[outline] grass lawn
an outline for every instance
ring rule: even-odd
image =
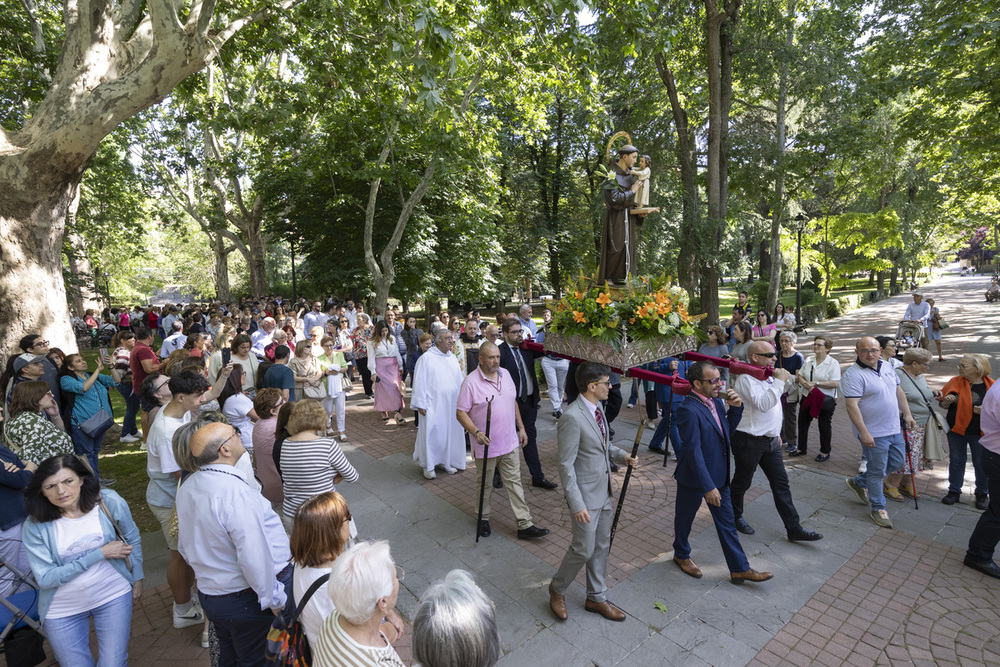
[[[113,489],[128,502],[133,518],[142,533],[160,530],[160,524],[151,513],[145,500],[146,487],[149,480],[146,471],[146,453],[140,449],[141,441],[129,444],[120,442],[121,426],[125,411],[125,401],[119,392],[112,388],[109,392],[115,417],[115,425],[106,433],[99,457],[101,477],[117,479],[117,483],[109,488]],[[87,360],[91,371],[95,366],[98,349],[85,349],[80,352]]]

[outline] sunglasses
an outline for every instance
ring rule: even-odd
[[[751,353],[754,355],[759,356],[763,356],[768,358],[772,358],[776,357],[776,353],[774,352],[769,352],[765,353]]]

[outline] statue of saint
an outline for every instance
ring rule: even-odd
[[[636,250],[638,242],[638,230],[642,222],[642,218],[630,216],[630,209],[635,206],[636,193],[633,187],[637,181],[637,177],[630,174],[638,155],[638,151],[634,146],[626,145],[618,149],[619,159],[613,167],[616,179],[604,181],[603,192],[606,210],[602,240],[598,282],[625,283],[629,274],[638,274],[636,262]]]

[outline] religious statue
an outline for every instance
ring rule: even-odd
[[[630,210],[636,205],[636,193],[633,187],[639,179],[630,172],[636,162],[638,151],[634,146],[627,144],[618,149],[619,160],[613,167],[614,179],[609,178],[604,184],[603,193],[606,209],[601,248],[598,282],[625,283],[629,274],[638,274],[636,262],[636,249],[638,245],[638,230],[643,218],[630,216]]]

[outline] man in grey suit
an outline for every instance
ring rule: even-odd
[[[592,362],[583,362],[576,371],[576,384],[582,391],[574,402],[569,405],[558,422],[558,454],[560,475],[569,509],[573,516],[571,545],[549,587],[551,609],[560,620],[565,620],[568,615],[564,594],[582,567],[587,566],[587,596],[585,610],[615,621],[625,621],[625,614],[607,601],[605,580],[610,544],[610,530],[613,518],[611,473],[609,455],[621,464],[636,464],[638,459],[609,444],[608,434],[609,428],[600,402],[607,399],[610,389],[609,366]]]

